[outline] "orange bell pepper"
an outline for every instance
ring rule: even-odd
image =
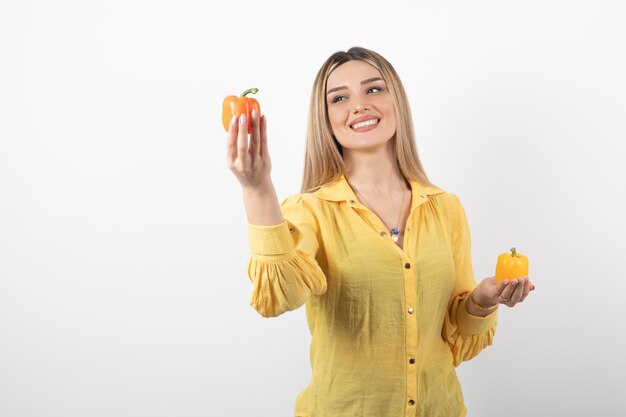
[[[258,88],[252,88],[245,91],[238,97],[231,95],[224,98],[222,118],[223,125],[226,131],[228,131],[230,123],[234,114],[239,118],[242,114],[246,114],[247,121],[248,133],[250,133],[252,128],[251,114],[252,110],[256,110],[259,117],[261,116],[260,106],[257,100],[250,97],[245,96],[250,93],[255,94],[258,92]]]
[[[516,251],[516,247],[512,247],[510,253],[504,253],[500,254],[497,261],[495,278],[497,283],[505,280],[528,276],[529,266],[528,258],[522,254]]]

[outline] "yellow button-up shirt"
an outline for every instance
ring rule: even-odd
[[[496,325],[496,312],[481,318],[466,312],[465,303],[476,284],[471,263],[469,229],[464,210],[456,195],[411,181],[412,196],[402,249],[393,241],[387,228],[377,215],[360,203],[345,178],[341,178],[312,192],[288,196],[281,205],[285,222],[274,226],[247,225],[251,254],[248,264],[248,275],[253,284],[251,304],[263,317],[274,317],[306,304],[306,315],[312,338],[310,352],[312,379],[296,400],[295,417],[453,417],[466,415],[462,392],[454,367],[473,357],[492,342]]]

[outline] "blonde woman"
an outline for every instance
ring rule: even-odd
[[[251,304],[263,317],[274,317],[305,305],[311,336],[312,381],[296,398],[295,417],[394,417],[398,416],[445,417],[465,416],[466,410],[455,367],[470,359],[493,342],[498,305],[513,306],[523,301],[535,286],[525,277],[497,284],[492,276],[475,283],[470,255],[470,236],[465,213],[458,197],[431,184],[422,168],[416,147],[408,100],[400,79],[389,61],[372,50],[356,47],[332,54],[318,71],[312,91],[302,190],[279,203],[271,180],[265,115],[252,114],[252,132],[248,136],[245,117],[232,120],[227,137],[227,164],[241,184],[247,216],[251,254],[247,272],[253,284]]]

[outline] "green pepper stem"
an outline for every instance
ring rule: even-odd
[[[516,248],[514,247],[512,248],[511,249],[511,256],[513,257],[517,257]]]
[[[239,96],[240,98],[244,97],[248,94],[253,93],[251,94],[256,94],[258,92],[258,88],[249,88],[251,89],[246,90]]]

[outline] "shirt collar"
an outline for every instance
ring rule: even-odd
[[[343,173],[335,180],[322,186],[316,191],[313,194],[319,198],[329,201],[344,201],[351,206],[358,207],[360,204],[354,192],[350,186]],[[412,191],[412,208],[416,207],[428,200],[429,196],[442,193],[445,191],[433,186],[425,186],[414,180],[409,181]]]

